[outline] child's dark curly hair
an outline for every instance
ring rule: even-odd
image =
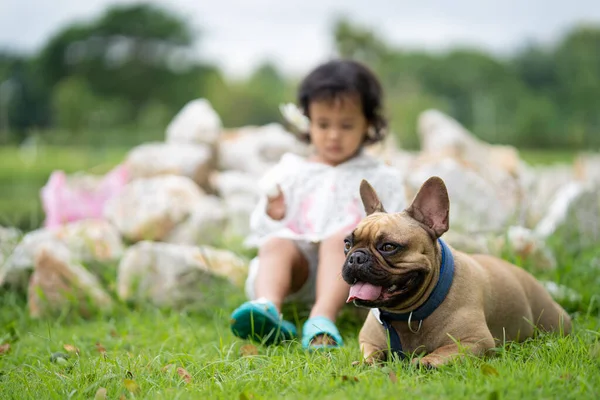
[[[365,144],[371,144],[383,140],[386,134],[387,122],[383,115],[383,107],[382,103],[383,91],[379,81],[371,70],[362,64],[351,60],[333,60],[319,66],[307,75],[300,85],[298,93],[298,102],[305,115],[309,118],[309,104],[316,100],[332,100],[344,96],[357,94],[360,99],[363,112],[371,128],[365,137]],[[310,143],[310,137],[308,132],[302,134],[302,140]]]

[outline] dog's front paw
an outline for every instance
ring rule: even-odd
[[[421,367],[428,369],[436,369],[446,363],[444,357],[437,355],[431,354],[421,358],[415,358],[411,361],[413,365]]]

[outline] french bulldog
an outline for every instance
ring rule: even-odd
[[[528,272],[501,259],[488,255],[469,255],[451,248],[439,238],[449,229],[449,197],[443,180],[438,177],[431,177],[421,187],[410,206],[400,213],[387,213],[372,186],[366,181],[361,181],[360,194],[367,215],[345,240],[345,260],[341,276],[351,287],[348,300],[357,306],[371,308],[359,335],[359,341],[364,360],[370,364],[386,359],[392,350],[402,357],[414,355],[413,363],[434,368],[458,359],[467,352],[481,357],[500,344],[507,341],[520,341],[533,336],[536,330],[558,332],[564,336],[571,332],[571,318],[552,298],[543,286]]]

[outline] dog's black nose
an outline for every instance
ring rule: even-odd
[[[348,265],[353,266],[359,267],[366,263],[368,261],[368,257],[366,253],[364,251],[358,250],[348,256],[348,260],[347,261]]]

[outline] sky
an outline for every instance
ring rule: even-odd
[[[417,0],[168,0],[156,0],[152,2],[166,6],[183,16],[202,34],[195,48],[199,57],[216,63],[231,77],[243,77],[264,61],[272,61],[285,72],[291,74],[301,74],[332,55],[331,27],[334,20],[342,14],[353,21],[377,32],[388,42],[400,47],[443,50],[455,45],[472,46],[483,48],[495,53],[508,54],[529,41],[552,43],[577,22],[600,24],[600,7],[597,0]],[[0,47],[32,54],[42,47],[49,37],[68,23],[95,18],[109,5],[117,3],[136,3],[130,0],[0,0]]]

